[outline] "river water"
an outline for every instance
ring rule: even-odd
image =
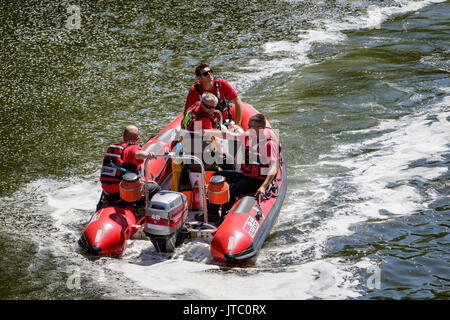
[[[449,251],[450,67],[450,2],[441,0],[207,1],[4,1],[0,7],[0,132],[2,161],[0,167],[0,299],[449,299]],[[223,268],[211,259],[207,242],[191,241],[179,248],[171,258],[157,254],[149,240],[132,239],[121,258],[92,258],[83,253],[76,242],[92,214],[100,194],[99,171],[106,145],[119,141],[124,126],[133,123],[141,128],[142,143],[182,112],[187,91],[195,81],[194,67],[201,62],[210,62],[216,76],[228,80],[244,100],[266,115],[279,132],[288,166],[288,192],[278,220],[255,263],[244,268]]]

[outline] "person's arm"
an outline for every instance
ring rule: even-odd
[[[137,150],[135,153],[135,158],[138,160],[152,159],[156,159],[156,155],[152,152],[147,152],[143,150]]]
[[[195,86],[194,86],[189,90],[185,104],[183,115],[185,116],[188,109],[190,107],[199,100],[198,94],[195,88]]]
[[[277,165],[276,161],[271,161],[268,170],[268,174],[265,179],[263,183],[257,191],[256,194],[257,197],[259,194],[263,194],[264,195],[267,189],[272,181],[275,177],[277,173]]]
[[[236,92],[227,81],[223,80],[221,80],[221,87],[223,91],[224,97],[228,99],[230,102],[234,104],[235,108],[235,125],[231,126],[228,127],[228,129],[233,131],[239,127],[237,126],[241,126],[242,118],[243,103],[242,102],[240,98]]]
[[[238,140],[238,136],[241,134],[233,133],[235,132],[216,130],[204,130],[202,134],[208,137],[213,137],[213,136],[221,139]]]
[[[243,105],[241,100],[239,96],[237,96],[231,101],[235,106],[235,124],[241,126],[242,116]],[[230,128],[233,128],[235,126],[230,126]]]
[[[278,145],[272,141],[269,141],[267,147],[267,152],[269,164],[269,168],[267,168],[267,174],[265,179],[263,183],[257,191],[256,193],[257,197],[260,194],[265,194],[266,191],[272,181],[276,176],[278,171],[278,154],[279,150]]]

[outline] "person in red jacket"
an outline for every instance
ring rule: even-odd
[[[218,129],[218,119],[214,115],[215,108],[218,102],[217,97],[211,93],[206,92],[201,95],[200,100],[196,102],[187,109],[182,124],[183,129],[191,131],[202,129],[202,130],[209,129]]]
[[[243,105],[240,98],[236,92],[226,80],[220,79],[215,79],[213,75],[213,71],[207,63],[196,66],[195,73],[199,82],[194,84],[189,91],[187,97],[184,110],[184,115],[189,107],[200,100],[201,95],[205,92],[209,92],[215,95],[218,99],[218,109],[222,111],[222,115],[224,120],[230,117],[226,109],[227,101],[235,105],[235,125],[227,127],[229,130],[233,131],[241,125]]]
[[[227,204],[229,209],[237,197],[247,194],[253,193],[257,196],[260,194],[265,194],[273,179],[276,177],[280,160],[280,144],[271,129],[266,128],[265,117],[261,114],[256,114],[250,117],[248,124],[249,130],[243,133],[238,134],[234,133],[226,133],[216,130],[207,130],[203,133],[207,136],[215,136],[221,138],[226,138],[240,141],[244,147],[244,151],[243,160],[241,166],[241,172],[229,172],[225,171],[214,173],[225,176],[226,180],[230,185],[230,202]]]
[[[204,130],[221,128],[218,126],[219,120],[214,113],[218,100],[214,94],[208,92],[204,92],[199,101],[195,103],[187,110],[184,118],[180,126],[187,131],[187,133],[183,141],[185,152],[196,156],[203,160],[206,170],[214,170],[217,159],[207,150],[211,149],[210,142],[202,138]],[[217,140],[214,145],[218,153],[217,156],[226,154],[223,150],[219,141]],[[196,172],[200,169],[197,165],[194,165],[189,167]],[[205,156],[209,153],[209,156]]]
[[[122,178],[124,171],[139,174],[142,165],[146,159],[155,159],[156,155],[152,152],[143,151],[141,146],[136,143],[140,139],[139,130],[135,125],[129,125],[124,130],[122,143],[117,144],[113,144],[108,147],[106,154],[103,160],[100,177],[101,184],[103,191],[99,204],[102,204],[104,200],[111,202],[120,200],[120,191],[119,184]],[[153,182],[150,186],[149,193],[153,194],[159,191],[159,186]]]
[[[219,120],[214,114],[215,108],[218,102],[218,98],[213,94],[209,92],[205,92],[200,96],[200,101],[196,102],[186,110],[185,116],[180,126],[187,131],[183,139],[184,150],[186,154],[192,154],[199,158],[203,161],[204,169],[208,171],[217,171],[217,164],[223,164],[219,157],[226,157],[226,153],[222,149],[219,139],[214,142],[215,151],[213,153],[210,141],[203,139],[203,131],[210,129],[217,129]],[[189,160],[185,160],[186,167],[191,172],[201,172],[200,165]],[[219,221],[219,216],[214,204],[208,204],[208,212],[214,207],[216,214],[212,213],[209,216],[210,222]],[[197,215],[196,219],[203,222],[203,215]]]

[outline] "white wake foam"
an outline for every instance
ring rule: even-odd
[[[187,297],[197,299],[257,300],[262,299],[309,299],[313,298],[326,299],[341,299],[358,296],[353,287],[359,284],[358,280],[349,280],[353,275],[346,267],[342,267],[338,259],[320,260],[286,268],[278,272],[262,272],[257,269],[245,269],[245,273],[241,274],[230,271],[220,270],[218,266],[199,263],[176,259],[178,260],[168,260],[148,266],[135,264],[126,264],[120,262],[109,264],[109,268],[122,272],[141,286],[176,297]]]
[[[68,181],[64,182],[56,181],[51,182],[47,180],[45,194],[48,200],[47,201],[51,215],[54,220],[54,225],[58,227],[63,231],[70,232],[71,230],[69,226],[85,220],[87,224],[87,220],[95,211],[96,205],[100,197],[101,191],[100,184],[96,181],[87,180],[89,181]]]
[[[274,256],[288,255],[301,257],[307,250],[312,250],[315,258],[320,259],[326,251],[326,241],[332,237],[354,234],[353,225],[371,219],[382,221],[395,216],[404,216],[414,214],[427,209],[428,204],[436,200],[436,195],[431,191],[426,194],[414,186],[439,177],[449,170],[444,166],[429,166],[425,164],[444,160],[442,155],[449,151],[450,133],[449,111],[450,97],[448,96],[421,114],[409,115],[397,120],[387,120],[372,128],[350,132],[356,135],[379,132],[379,136],[356,143],[337,145],[334,153],[324,155],[318,163],[305,166],[296,166],[294,175],[303,177],[307,182],[296,187],[295,194],[290,196],[280,218],[280,231],[290,228],[292,219],[301,219],[299,226],[303,240],[286,246],[266,249],[263,255],[264,259],[270,259]],[[325,168],[340,168],[342,173],[337,176],[328,173]],[[359,151],[372,148],[372,152],[353,155],[353,151]],[[324,217],[317,218],[320,211],[326,211]],[[260,258],[259,263],[265,264]],[[329,201],[335,202],[330,206]]]

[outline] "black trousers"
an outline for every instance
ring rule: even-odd
[[[230,201],[234,202],[234,199],[243,195],[256,193],[256,192],[265,180],[251,178],[249,177],[243,176],[241,172],[231,171],[221,171],[214,174],[216,175],[220,175],[224,176],[227,182],[230,186]]]
[[[231,209],[232,206],[238,197],[248,194],[255,194],[264,181],[265,180],[251,178],[249,177],[243,176],[241,172],[231,171],[219,171],[213,175],[221,175],[225,177],[226,181],[230,186],[230,201],[224,205],[223,209],[225,212]],[[212,215],[210,216],[218,215],[219,205],[214,205],[210,204],[208,207],[208,212]]]

